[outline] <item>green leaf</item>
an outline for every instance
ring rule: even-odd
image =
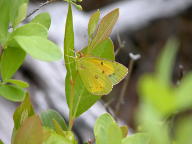
[[[0,139],[0,144],[5,144],[1,141]]]
[[[184,110],[188,108],[191,108],[192,104],[192,95],[191,91],[192,85],[192,73],[190,73],[186,75],[182,80],[180,84],[176,89],[175,87],[175,98],[177,105],[177,109],[180,110]]]
[[[16,36],[37,36],[47,38],[48,34],[48,31],[45,26],[42,25],[37,23],[28,23],[30,24],[26,24],[18,28],[11,34],[10,39],[14,38]]]
[[[2,57],[1,55],[0,67],[1,75],[3,80],[6,81],[6,80],[11,78],[23,63],[23,62],[25,58],[26,54],[22,49],[15,47],[10,47],[6,48],[3,52]]]
[[[98,57],[110,60],[115,60],[114,47],[112,40],[109,38],[105,40],[104,40],[97,45],[96,46],[90,53],[91,57],[92,56]],[[83,48],[81,52],[86,53],[87,49],[88,48]]]
[[[104,40],[108,38],[112,31],[112,29],[114,26],[119,16],[119,9],[115,9],[104,17],[103,18],[100,23],[98,27],[98,29],[95,36],[88,47],[88,55],[92,50],[93,49],[94,49],[97,44]]]
[[[121,130],[117,124],[115,122],[112,117],[108,114],[103,114],[103,115],[99,117],[96,121],[94,128],[94,132],[96,140],[96,144],[121,144],[122,134]]]
[[[100,15],[100,11],[98,10],[94,13],[93,14],[90,19],[88,25],[88,34],[91,39],[92,37],[95,32],[99,21]]]
[[[9,79],[5,81],[8,83],[9,83],[17,85],[18,87],[25,88],[29,87],[29,84],[26,82],[19,80],[13,79]]]
[[[48,139],[46,141],[45,140],[43,144],[75,144],[73,143],[69,140],[66,138],[62,136],[57,134],[58,133],[52,132]]]
[[[54,130],[55,129],[54,125],[53,120],[56,120],[62,128],[63,130],[67,130],[67,126],[64,119],[63,118],[59,113],[53,110],[48,110],[46,111],[41,113],[41,117],[40,115],[42,122],[43,126],[47,127]]]
[[[65,63],[67,71],[67,76],[69,76],[71,81],[72,80],[75,75],[76,74],[75,69],[75,61],[74,56],[75,58],[74,47],[74,37],[73,22],[72,11],[71,4],[69,4],[67,17],[66,20],[65,30],[64,45],[64,55]]]
[[[23,101],[25,97],[25,93],[22,89],[15,86],[7,85],[1,85],[0,88],[0,96],[1,96],[11,101],[18,102]]]
[[[44,26],[48,29],[50,28],[51,22],[51,18],[49,14],[50,13],[41,13],[39,14],[33,19],[32,20],[30,23],[35,23],[40,24]]]
[[[149,144],[149,136],[146,134],[142,133],[138,133],[127,137],[122,140],[122,144]]]
[[[10,6],[11,0],[1,0],[0,3],[0,11],[1,9],[0,18],[0,44],[6,43],[5,42],[7,38],[9,23]]]
[[[192,122],[191,124],[192,120],[192,117],[188,117],[187,119],[186,117],[181,119],[180,119],[178,123],[176,129],[176,133],[175,131],[176,135],[176,144],[191,144],[192,140],[191,134],[192,132]]]
[[[19,128],[16,134],[15,139],[13,143],[14,144],[42,144],[43,142],[43,130],[40,119],[37,115],[33,115],[35,116],[32,116],[25,120],[22,125],[20,129]]]
[[[82,81],[79,75],[77,75],[75,81],[74,85],[73,85],[71,85],[69,78],[70,77],[66,77],[66,85],[65,83],[66,90],[67,102],[69,106],[71,102],[72,105],[74,106],[70,108],[71,112],[74,117],[78,117],[79,116],[86,111],[97,101],[101,98],[101,96],[97,96],[92,94],[88,92],[84,85],[83,86]],[[72,87],[73,86],[74,90],[73,96],[75,97],[72,99],[70,99],[70,94]]]
[[[161,114],[155,109],[149,104],[151,103],[142,103],[140,106],[139,110],[137,114],[137,119],[139,123],[139,126],[143,129],[141,130],[146,132],[146,134],[150,136],[150,144],[170,144],[171,142],[170,143],[169,131],[167,123],[165,123],[163,119]]]
[[[176,57],[177,49],[178,51],[178,46],[179,46],[177,41],[174,39],[170,39],[165,46],[164,50],[161,54],[161,55],[157,64],[156,72],[157,78],[158,76],[159,81],[166,85],[169,85],[171,81],[171,77],[174,61]]]
[[[25,18],[27,14],[28,3],[24,3],[22,4],[21,4],[18,10],[18,14],[13,25],[13,27],[15,27],[22,22]]]
[[[28,4],[28,0],[12,0],[10,7],[11,7],[10,14],[10,18],[13,28],[14,28],[18,25],[15,25],[18,20],[18,19],[23,18],[23,14],[20,12],[26,12],[22,10],[24,10],[24,8],[22,8],[23,3],[24,4]]]
[[[21,47],[24,50],[33,57],[40,60],[47,61],[54,61],[58,60],[62,58],[62,54],[60,48],[52,42],[48,40],[38,36],[17,36],[13,38],[16,40],[16,41]]]
[[[35,113],[33,107],[31,103],[29,94],[27,93],[25,98],[24,100],[15,111],[13,117],[14,123],[14,127],[16,130],[20,128],[24,121],[28,118],[34,115]]]
[[[174,93],[175,95],[175,93],[172,87],[170,86],[165,85],[160,82],[156,77],[148,75],[144,75],[144,76],[140,78],[138,86],[139,88],[139,94],[145,102],[146,102],[150,103],[153,107],[154,108],[160,112],[161,114],[166,115],[170,114],[171,113],[175,112],[177,104],[176,103]]]

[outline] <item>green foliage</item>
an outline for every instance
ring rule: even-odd
[[[122,140],[122,144],[149,144],[149,136],[145,135],[147,134],[141,133],[136,133],[136,134],[128,136]]]
[[[60,114],[55,111],[51,110],[47,110],[47,111],[41,113],[41,117],[42,123],[44,127],[47,127],[54,130],[55,128],[53,120],[57,121],[60,126],[61,126],[62,130],[66,130],[65,131],[67,130],[67,126],[64,119],[60,116]]]
[[[28,118],[23,122],[21,126],[18,130],[15,136],[15,138],[13,144],[42,144],[43,142],[43,127],[42,129],[40,118],[36,115],[34,115]]]
[[[16,130],[21,127],[22,123],[28,118],[34,115],[35,114],[32,104],[31,105],[29,94],[27,93],[25,98],[24,100],[21,104],[15,111],[13,117],[14,122],[14,126],[15,130]]]
[[[50,13],[41,13],[38,15],[33,19],[32,19],[31,23],[35,23],[40,24],[44,26],[48,29],[50,28],[51,22],[51,18],[49,14]]]
[[[23,50],[17,47],[9,47],[5,49],[1,57],[0,66],[1,75],[3,80],[4,81],[5,81],[11,78],[19,68],[22,64],[25,58],[26,54]]]
[[[61,59],[62,55],[60,49],[60,48],[50,41],[39,36],[17,36],[13,38],[16,40],[16,41],[21,47],[24,50],[33,57],[39,59],[39,60],[48,61],[55,61]]]
[[[96,144],[121,144],[122,134],[120,127],[116,124],[112,117],[108,114],[104,114],[98,118],[96,122],[94,127],[94,131],[96,142]]]
[[[23,101],[25,97],[25,91],[24,91],[20,88],[16,86],[10,85],[1,85],[0,88],[0,96],[1,96],[9,100],[16,102]]]
[[[19,80],[13,79],[9,79],[5,81],[8,83],[9,83],[17,85],[18,87],[25,88],[29,87],[29,84],[26,82]]]
[[[0,144],[5,144],[1,141],[0,139]]]

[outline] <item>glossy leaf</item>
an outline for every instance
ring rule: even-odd
[[[42,144],[43,142],[43,130],[40,119],[37,115],[33,115],[35,116],[32,116],[25,120],[21,126],[20,130],[19,128],[16,134],[15,139],[13,144]]]
[[[64,119],[63,118],[59,113],[53,110],[48,110],[46,111],[41,113],[41,118],[43,126],[47,127],[54,130],[55,127],[54,126],[53,120],[56,120],[63,130],[67,130],[67,126]]]
[[[88,34],[91,39],[92,37],[95,32],[99,21],[100,15],[100,11],[98,10],[94,13],[93,13],[89,21],[88,28]]]
[[[122,134],[121,130],[117,124],[115,122],[112,117],[108,114],[103,114],[103,115],[99,117],[96,121],[94,128],[94,132],[96,140],[96,144],[121,144]]]
[[[18,10],[18,14],[13,25],[15,25],[12,27],[15,27],[22,22],[25,18],[27,14],[28,3],[22,3],[19,8]]]
[[[44,26],[48,29],[50,28],[51,22],[51,18],[49,14],[50,13],[41,13],[39,14],[33,19],[32,20],[30,23],[35,23],[40,24]]]
[[[104,17],[103,18],[100,23],[98,27],[98,29],[95,36],[92,41],[88,47],[88,52],[89,54],[92,50],[93,49],[94,49],[96,45],[100,43],[102,41],[108,38],[112,31],[112,29],[114,26],[119,16],[119,9],[115,9]]]
[[[30,99],[29,94],[26,94],[26,96],[24,100],[20,105],[15,111],[13,117],[14,123],[14,127],[16,130],[20,128],[24,121],[28,118],[34,115],[35,113],[32,105]]]
[[[24,36],[17,36],[13,38],[16,40],[16,41],[21,47],[24,50],[33,57],[40,60],[47,61],[54,61],[58,60],[62,58],[62,54],[60,48],[52,42],[48,40],[38,36],[28,36],[30,37]]]
[[[29,87],[29,84],[26,82],[19,80],[13,79],[9,79],[5,81],[8,83],[9,83],[17,85],[18,87],[25,88]]]
[[[22,49],[15,47],[10,47],[6,48],[3,52],[2,57],[1,55],[0,67],[1,75],[4,81],[5,81],[11,78],[23,63],[26,55],[25,51],[22,50]]]
[[[149,144],[149,141],[150,139],[148,135],[143,133],[137,133],[133,135],[127,137],[122,140],[122,144]]]
[[[1,96],[11,101],[18,102],[23,101],[25,97],[25,93],[22,89],[15,86],[7,85],[1,85],[0,88],[0,96]]]

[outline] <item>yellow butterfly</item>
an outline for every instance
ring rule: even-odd
[[[128,70],[126,67],[119,63],[114,61],[106,60],[104,59],[91,56],[79,56],[81,57],[77,58],[76,65],[77,63],[77,71],[78,71],[82,81],[87,90],[91,93],[95,95],[106,95],[110,92],[111,92],[113,85],[117,84],[118,83],[127,75],[128,71]]]

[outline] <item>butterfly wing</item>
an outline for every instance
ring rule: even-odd
[[[80,58],[77,62],[77,68],[81,78],[87,90],[91,93],[95,95],[105,95],[109,93],[112,89],[112,83],[110,79],[109,79],[107,75],[105,75],[99,67],[90,61],[90,59],[86,57],[82,58]]]
[[[117,84],[118,83],[127,75],[128,71],[128,69],[126,67],[119,63],[114,61],[106,60],[93,57],[88,57],[87,59],[94,64],[101,69],[103,74],[107,75],[108,77],[111,81],[113,85]]]

